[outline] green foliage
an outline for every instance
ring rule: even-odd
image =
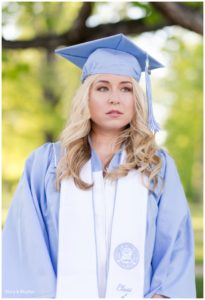
[[[61,33],[68,30],[72,26],[73,22],[77,16],[79,9],[83,3],[80,2],[34,2],[8,2],[3,5],[3,25],[15,22],[20,33],[18,37],[25,38],[31,38],[36,36],[36,33],[40,34],[51,33]]]
[[[203,299],[203,277],[201,276],[202,277],[197,276],[196,279],[196,286],[197,294],[197,298],[199,298]]]
[[[165,87],[170,94],[167,102],[170,107],[169,116],[166,123],[166,128],[168,135],[166,142],[166,146],[175,159],[180,172],[181,177],[188,199],[197,202],[202,201],[202,166],[203,160],[202,153],[203,131],[202,127],[203,121],[203,87],[202,54],[203,52],[201,40],[192,41],[190,36],[189,42],[185,42],[181,38],[175,37],[167,41],[166,50],[171,54],[170,69],[169,76],[167,76]],[[172,46],[174,42],[175,47]]]
[[[203,209],[203,203],[197,203],[199,204],[194,203],[190,203],[189,205],[190,207],[192,219],[192,222],[194,230],[195,246],[195,257],[196,257],[195,261],[198,266],[203,264],[203,217],[202,213]]]
[[[55,56],[50,54],[43,50],[4,50],[2,55],[3,83],[3,99],[2,103],[3,111],[3,173],[4,187],[8,190],[9,185],[15,185],[22,171],[25,159],[32,150],[41,144],[49,140],[51,141],[57,139],[68,113],[70,100],[78,83],[77,75],[78,71],[73,66],[65,65],[60,61],[57,65]],[[30,38],[37,34],[42,34],[46,32],[59,32],[69,29],[79,10],[81,3],[67,3],[61,2],[57,3],[35,2],[11,2],[3,4],[3,26],[10,24],[15,24],[15,27],[19,33],[19,37]]]

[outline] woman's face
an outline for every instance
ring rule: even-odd
[[[134,102],[133,87],[132,82],[130,77],[126,76],[117,75],[109,74],[102,74],[94,81],[90,89],[89,98],[89,108],[92,122],[92,126],[96,129],[98,128],[106,130],[115,130],[119,131],[132,121],[134,113]]]

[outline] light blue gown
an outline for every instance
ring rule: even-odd
[[[56,191],[55,185],[56,167],[60,152],[60,143],[47,143],[33,152],[26,162],[24,171],[13,199],[3,231],[2,254],[3,281],[2,286],[2,296],[8,298],[55,298],[56,288],[57,268],[58,234],[59,192]],[[194,260],[194,243],[190,212],[174,161],[163,149],[157,153],[162,157],[163,164],[160,173],[164,180],[164,190],[160,195],[160,184],[155,193],[149,193],[147,217],[147,226],[145,252],[144,298],[149,298],[156,294],[160,294],[172,298],[196,298]],[[93,151],[92,156],[92,168],[96,168],[95,156]],[[119,161],[116,155],[111,162],[114,166]]]

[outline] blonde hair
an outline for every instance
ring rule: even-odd
[[[112,180],[115,180],[120,177],[128,175],[129,170],[136,169],[148,177],[148,186],[146,183],[147,188],[154,191],[157,185],[159,177],[158,175],[161,168],[161,161],[160,157],[156,155],[156,151],[159,149],[155,142],[155,136],[149,129],[147,125],[147,106],[143,91],[138,83],[135,79],[131,78],[133,85],[133,92],[136,100],[135,103],[135,113],[133,118],[129,125],[123,130],[115,142],[115,145],[121,146],[124,145],[127,154],[125,163],[121,164],[117,169],[105,175]],[[88,104],[90,87],[95,80],[99,75],[90,75],[82,84],[77,91],[73,99],[70,117],[61,135],[61,140],[63,152],[57,167],[56,187],[59,191],[61,180],[66,177],[73,177],[75,184],[80,188],[85,190],[91,188],[94,184],[88,184],[80,178],[80,172],[82,168],[91,156],[91,150],[88,141],[88,136],[91,130],[91,122],[89,108]],[[151,181],[153,184],[153,188],[151,188]]]

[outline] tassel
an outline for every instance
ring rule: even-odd
[[[148,124],[149,128],[155,132],[157,132],[160,130],[160,126],[159,125],[156,121],[154,117],[153,111],[152,100],[151,84],[151,80],[150,75],[151,75],[151,71],[149,68],[149,58],[147,54],[145,64],[145,71],[146,87],[146,91],[148,106]]]

